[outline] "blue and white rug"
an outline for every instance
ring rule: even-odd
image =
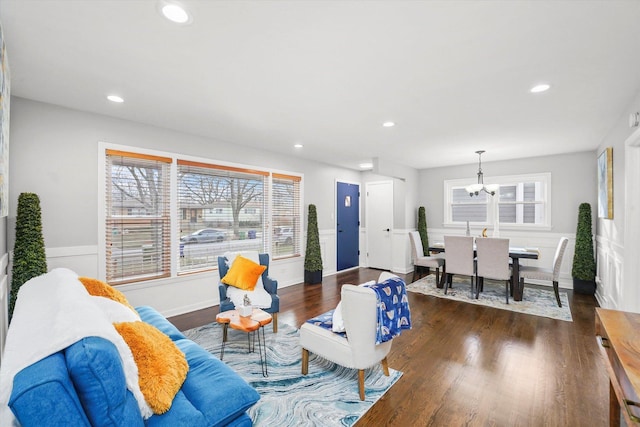
[[[471,297],[471,288],[469,279],[459,279],[454,276],[453,288],[448,288],[446,296],[443,289],[436,288],[435,275],[431,274],[407,286],[408,291],[480,305],[522,313],[572,322],[572,317],[567,292],[559,291],[562,307],[558,307],[553,289],[542,289],[525,286],[524,293],[522,301],[515,301],[510,297],[508,305],[505,301],[505,283],[485,279],[484,288],[477,299]]]
[[[256,342],[256,352],[248,353],[247,333],[229,329],[223,361],[238,373],[259,392],[261,398],[248,412],[255,426],[351,426],[402,376],[401,372],[389,368],[390,376],[384,375],[381,365],[377,365],[365,371],[365,401],[359,400],[357,370],[344,368],[310,353],[308,375],[301,375],[301,350],[298,330],[286,324],[280,324],[278,334],[273,334],[271,325],[265,327],[268,367],[268,377],[263,377]],[[222,333],[222,326],[215,323],[188,330],[183,334],[219,358]]]

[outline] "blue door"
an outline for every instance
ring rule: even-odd
[[[339,182],[337,184],[337,271],[359,266],[359,185]]]

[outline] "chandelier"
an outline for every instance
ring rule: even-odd
[[[477,175],[478,179],[477,184],[472,184],[464,188],[469,193],[470,197],[479,195],[479,193],[483,191],[493,196],[500,186],[497,184],[484,185],[483,178],[483,173],[481,167],[481,155],[486,151],[480,150],[475,152],[479,157],[479,165]]]

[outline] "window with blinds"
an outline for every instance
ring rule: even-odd
[[[106,150],[106,229],[106,279],[112,285],[170,276],[170,166],[173,159],[112,150]]]
[[[178,160],[177,192],[180,253],[178,267],[179,274],[217,267],[217,257],[229,251],[255,250],[261,252],[266,251],[268,238],[266,233],[269,172],[182,160]]]
[[[500,224],[517,228],[533,228],[550,227],[550,201],[551,175],[547,173],[494,177],[485,177],[485,184],[498,184],[499,188],[494,197],[482,192],[477,196],[470,197],[464,187],[469,184],[469,180],[462,179],[448,180],[444,181],[445,189],[444,193],[445,203],[445,225],[465,224],[467,220],[471,223],[486,225],[495,224],[496,217]]]
[[[300,186],[301,178],[298,176],[292,176],[274,173],[272,176],[272,229],[271,252],[274,258],[283,257],[299,256],[301,251],[300,246],[301,235],[300,192]]]

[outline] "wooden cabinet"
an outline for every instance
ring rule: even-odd
[[[620,426],[621,416],[628,426],[640,425],[640,314],[597,308],[596,313],[596,334],[600,342],[601,350],[604,357],[610,381],[610,426]]]

